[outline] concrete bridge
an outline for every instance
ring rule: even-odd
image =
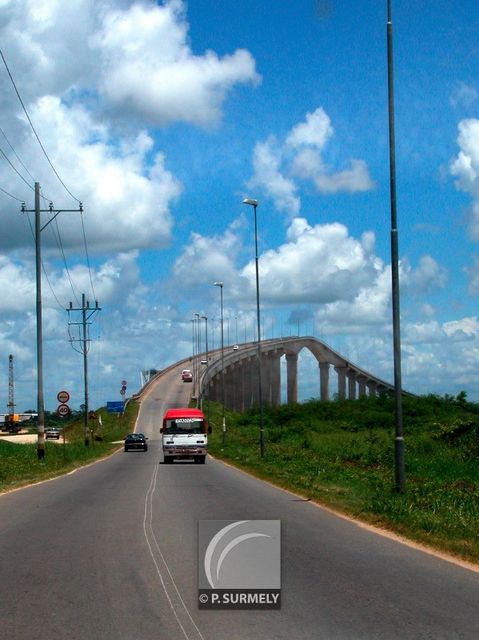
[[[366,395],[373,395],[394,392],[394,386],[361,369],[333,350],[327,345],[314,337],[289,337],[261,341],[262,394],[264,405],[277,406],[281,404],[281,371],[280,360],[284,355],[286,359],[286,375],[287,403],[298,402],[298,353],[305,348],[311,352],[318,362],[318,375],[320,400],[330,400],[330,375],[337,375],[338,399],[354,399]],[[224,399],[226,408],[240,412],[258,405],[258,359],[257,342],[242,344],[235,351],[230,346],[224,348]],[[209,395],[210,399],[221,403],[223,399],[221,349],[210,355],[208,366],[203,369],[200,381],[200,394],[204,397]]]

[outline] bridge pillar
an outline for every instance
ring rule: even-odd
[[[273,407],[280,406],[281,402],[281,355],[272,355],[269,362],[270,370],[271,394],[271,404]]]
[[[320,375],[320,397],[321,401],[325,401],[329,400],[329,371],[330,365],[328,362],[324,362],[320,361],[319,363]]]
[[[264,403],[271,406],[278,406],[281,402],[280,369],[280,356],[272,352],[262,355],[262,388]]]
[[[369,391],[369,396],[371,397],[375,397],[377,394],[377,383],[374,381],[371,380],[367,382],[367,387]]]
[[[346,398],[346,366],[336,366],[335,369],[338,375],[338,399],[343,400]]]
[[[257,382],[257,368],[256,357],[245,359],[243,366],[243,404],[244,410],[248,410],[252,408],[255,402],[255,396],[257,396]]]
[[[366,378],[363,376],[358,376],[357,381],[358,379],[358,385],[359,389],[358,390],[358,394],[360,398],[365,396],[366,394]]]
[[[287,403],[297,403],[298,399],[297,372],[298,354],[286,354],[287,370]]]
[[[356,374],[353,370],[349,370],[347,374],[348,380],[348,399],[352,400],[356,399]]]

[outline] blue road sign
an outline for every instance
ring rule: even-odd
[[[108,401],[107,404],[107,412],[112,413],[123,413],[124,409],[124,405],[123,401]]]

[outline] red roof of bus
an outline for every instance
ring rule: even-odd
[[[173,419],[181,417],[197,417],[204,418],[204,414],[201,410],[192,408],[174,408],[166,411],[164,416],[164,420],[167,419]]]

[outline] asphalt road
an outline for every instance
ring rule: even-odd
[[[138,428],[150,437],[149,452],[119,452],[108,459],[58,479],[0,496],[0,637],[4,640],[276,640],[417,639],[446,640],[479,638],[479,574],[391,540],[212,459],[202,466],[188,463],[161,464],[159,425],[164,409],[184,404],[191,387],[180,382],[179,370],[174,370],[153,386],[141,406]],[[278,611],[202,611],[197,607],[197,529],[199,520],[281,519],[282,551],[282,608]]]

